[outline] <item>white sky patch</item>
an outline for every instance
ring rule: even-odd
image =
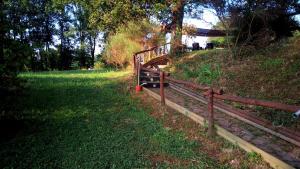
[[[101,54],[104,49],[105,44],[103,42],[103,38],[104,34],[105,33],[101,32],[98,37],[96,41],[95,50],[95,55]]]

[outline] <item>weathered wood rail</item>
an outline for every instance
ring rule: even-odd
[[[284,103],[274,102],[250,98],[247,98],[225,94],[222,89],[216,89],[209,86],[201,85],[186,81],[176,79],[169,77],[170,74],[159,70],[158,65],[148,64],[147,63],[141,64],[141,59],[136,57],[139,56],[137,55],[153,52],[153,51],[162,48],[158,46],[151,48],[134,54],[133,58],[134,64],[134,71],[138,76],[141,71],[151,72],[153,76],[153,74],[159,76],[160,84],[160,99],[162,105],[166,104],[177,110],[182,113],[190,112],[188,116],[197,122],[202,123],[203,121],[203,117],[198,117],[194,114],[181,107],[179,107],[165,98],[164,87],[165,82],[183,85],[191,89],[196,90],[200,90],[203,95],[207,98],[200,99],[200,101],[204,101],[207,105],[208,115],[208,135],[212,137],[216,134],[222,135],[225,139],[238,144],[239,146],[247,151],[253,151],[257,152],[262,155],[267,162],[269,162],[272,167],[277,168],[294,168],[289,165],[269,154],[263,151],[251,144],[235,136],[219,126],[214,124],[214,109],[217,109],[238,119],[276,136],[295,145],[300,147],[300,133],[297,131],[292,131],[288,128],[282,127],[277,131],[272,130],[274,129],[271,123],[263,119],[259,119],[258,117],[241,114],[225,106],[218,101],[214,100],[226,100],[234,102],[242,103],[242,104],[259,106],[281,110],[289,112],[293,115],[292,113],[299,112],[300,106],[283,104]],[[152,96],[157,98],[158,96],[154,94],[149,90],[145,89]],[[162,56],[159,52],[157,56],[152,58],[147,62],[151,62],[151,60]],[[156,69],[147,68],[150,65]],[[178,91],[184,93],[179,87]],[[164,56],[167,56],[166,52],[163,52]],[[194,98],[199,99],[199,97],[191,96]],[[155,64],[159,64],[159,62],[152,62]],[[165,44],[163,48],[165,48],[167,44]],[[147,67],[142,66],[146,65]]]
[[[224,138],[233,144],[238,146],[247,152],[255,152],[261,155],[264,160],[270,164],[273,168],[280,169],[294,169],[294,167],[290,165],[270,154],[264,151],[252,144],[236,136],[227,130],[223,128],[218,125],[214,125],[214,126],[216,130],[216,134]],[[165,99],[165,101],[166,105],[184,115],[188,117],[197,123],[201,124],[199,125],[206,126],[205,121],[207,120],[203,117],[173,102],[168,99]],[[146,88],[147,89],[144,89],[148,94],[157,100],[161,101],[161,96],[150,90]]]

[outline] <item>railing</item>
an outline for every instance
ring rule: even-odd
[[[161,72],[157,72],[155,73],[160,73],[161,78],[160,79],[162,84],[166,80],[167,80],[174,83],[180,84],[192,89],[196,89],[204,91],[204,97],[205,95],[208,99],[208,113],[209,111],[208,120],[209,124],[208,129],[208,133],[209,137],[214,135],[213,131],[214,121],[214,99],[224,100],[236,102],[241,103],[248,105],[252,105],[259,106],[276,109],[291,112],[294,118],[299,118],[300,114],[300,106],[291,105],[283,104],[278,102],[274,102],[255,99],[236,96],[226,94],[225,95],[223,90],[221,89],[214,89],[208,86],[201,85],[181,80],[174,79],[170,77],[167,77],[163,76],[167,73]],[[164,93],[161,93],[165,90],[163,89],[162,89],[160,94],[161,96],[161,101],[164,106],[165,100]],[[160,84],[160,88],[164,88],[164,86]]]
[[[133,55],[134,71],[139,63],[143,64],[146,63],[152,59],[169,54],[170,50],[168,49],[168,45],[170,45],[170,43],[166,43],[166,44],[159,46],[155,46],[145,50],[136,53]]]
[[[214,133],[213,127],[214,125],[214,99],[236,102],[248,105],[252,105],[259,106],[276,109],[291,112],[294,118],[300,118],[300,106],[283,104],[282,103],[262,100],[250,98],[247,98],[225,94],[222,89],[216,89],[209,86],[201,85],[186,81],[176,79],[169,77],[170,74],[162,71],[146,68],[141,65],[141,56],[143,59],[148,61],[155,57],[161,56],[167,54],[166,49],[168,44],[166,44],[162,46],[156,46],[151,48],[134,54],[134,72],[136,72],[138,79],[138,85],[139,83],[139,75],[141,70],[150,72],[156,74],[160,76],[160,88],[161,104],[165,106],[165,100],[164,85],[163,85],[166,80],[170,82],[183,85],[189,88],[203,91],[204,96],[206,96],[208,100],[208,123],[209,121],[208,130],[208,135],[213,137]],[[260,119],[251,117],[253,122],[258,124]],[[139,59],[136,58],[139,57]]]
[[[144,64],[155,58],[168,55],[170,54],[170,51],[168,46],[172,44],[170,43],[165,43],[165,44],[157,46],[152,47],[148,49],[146,49],[142,51],[134,53],[133,57],[134,69],[134,73],[136,69],[136,68],[138,65],[138,63]],[[182,52],[183,51],[187,51],[188,49],[186,45],[181,45]]]

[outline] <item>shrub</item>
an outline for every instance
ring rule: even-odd
[[[97,61],[96,63],[95,61],[94,68],[96,70],[100,70],[104,68],[105,66],[105,64],[101,61]]]
[[[221,72],[220,65],[217,65],[213,66],[210,64],[202,64],[197,71],[198,73],[198,79],[197,77],[198,82],[211,85],[211,84],[221,76]]]
[[[128,66],[134,53],[137,52],[142,49],[142,46],[134,41],[131,40],[126,37],[126,34],[122,33],[118,33],[110,38],[109,39],[109,43],[106,48],[104,56],[104,58],[108,64],[111,64],[116,66],[117,67],[124,67]]]
[[[110,64],[119,67],[124,68],[130,65],[132,61],[132,57],[134,53],[140,51],[146,46],[150,47],[156,45],[160,42],[162,38],[158,32],[157,26],[153,24],[145,20],[141,22],[130,22],[126,25],[120,26],[116,33],[108,37],[108,43],[105,49],[103,58],[107,64]]]
[[[284,64],[284,60],[281,58],[268,58],[262,62],[261,65],[261,66],[264,70],[277,69],[282,65]]]
[[[25,64],[28,63],[29,58],[33,56],[33,49],[27,44],[14,40],[6,40],[6,43],[4,43],[4,53],[3,64],[0,64],[0,120],[5,119],[17,117],[19,112],[12,111],[13,107],[11,105],[12,102],[17,102],[19,96],[23,95],[24,84],[24,80],[17,78],[17,74],[24,69]]]
[[[221,69],[219,64],[214,65],[208,64],[200,64],[199,67],[192,69],[187,65],[184,65],[180,66],[183,70],[183,74],[186,79],[192,78],[196,78],[199,83],[211,85],[214,81],[220,78],[222,74]]]
[[[225,38],[226,37],[219,37],[215,38],[209,38],[211,39],[210,42],[214,44],[215,47],[225,47],[226,45],[226,43],[228,43]]]

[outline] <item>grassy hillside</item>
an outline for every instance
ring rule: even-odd
[[[198,83],[211,85],[222,88],[228,93],[234,94],[242,96],[277,101],[290,104],[295,104],[300,105],[300,37],[298,36],[277,43],[272,45],[267,48],[256,51],[248,51],[248,53],[238,59],[232,59],[227,50],[222,50],[200,51],[186,54],[182,57],[174,59],[174,64],[167,68],[168,71],[171,71],[173,76]],[[296,125],[295,120],[291,119],[291,115],[286,113],[277,111],[270,116],[266,114],[258,114],[267,118],[268,118],[278,125]],[[270,112],[271,111],[256,107],[255,110]],[[242,109],[243,105],[234,104]]]
[[[60,72],[26,73],[20,76],[28,81],[27,95],[20,99],[20,104],[10,103],[20,114],[19,129],[11,139],[5,139],[1,132],[0,151],[0,168],[94,168],[215,168],[228,168],[220,165],[215,161],[197,150],[204,145],[188,140],[182,132],[170,132],[164,128],[162,124],[151,117],[147,106],[139,109],[138,101],[131,98],[124,82],[124,78],[129,72],[100,70],[102,71],[76,71]],[[166,157],[158,162],[153,159],[158,157]],[[16,124],[10,123],[12,128]]]

